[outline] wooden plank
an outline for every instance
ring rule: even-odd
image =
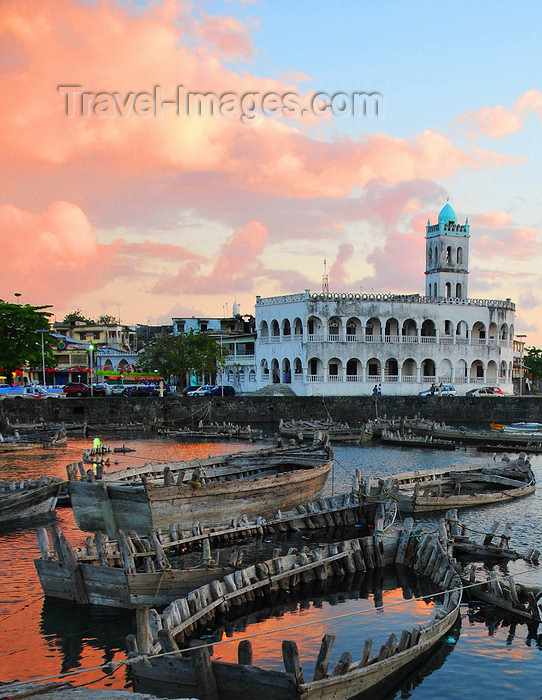
[[[336,635],[326,634],[323,638],[316,662],[313,680],[319,680],[326,677],[332,650],[336,639]]]

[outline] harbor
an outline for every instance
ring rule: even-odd
[[[1,605],[3,646],[13,652],[2,660],[2,680],[30,680],[84,668],[93,669],[70,678],[74,685],[92,684],[93,688],[123,688],[131,684],[122,665],[110,675],[98,669],[105,663],[121,661],[126,658],[125,638],[136,632],[133,612],[101,609],[91,610],[44,598],[32,561],[40,556],[35,527],[23,527],[2,533],[2,567],[12,570],[12,576],[5,582]],[[509,674],[520,669],[527,691],[538,692],[537,628],[518,620],[502,619],[496,609],[463,604],[460,609],[461,627],[436,653],[441,662],[430,672],[423,666],[386,697],[399,697],[406,682],[411,698],[433,698],[445,687],[447,697],[469,693],[471,697],[485,697],[499,689],[499,697],[513,697],[512,685],[508,696],[506,691]],[[388,582],[389,590],[378,593],[374,583],[358,581],[346,596],[338,589],[322,607],[311,607],[311,623],[303,632],[303,650],[311,656],[317,654],[323,634],[337,625],[323,621],[342,612],[340,608],[346,605],[351,612],[363,609],[363,632],[355,625],[346,621],[340,624],[333,666],[344,649],[360,652],[358,634],[373,638],[373,644],[384,643],[389,626],[378,612],[378,600],[382,595],[385,609],[388,600],[394,600],[397,628],[412,623],[412,598],[405,598],[401,582]],[[358,468],[365,478],[384,478],[421,468],[465,467],[488,462],[473,448],[464,446],[452,453],[390,446],[376,442],[367,446],[335,444],[335,464],[322,493],[328,497],[351,489],[353,476]],[[170,461],[202,458],[231,452],[231,442],[181,443],[168,437],[116,436],[103,434],[101,438],[112,446],[135,448],[134,452],[111,452],[111,469],[124,469],[150,461]],[[536,492],[528,496],[505,504],[461,511],[461,521],[478,531],[489,530],[495,520],[512,523],[512,548],[522,550],[540,544],[536,513],[542,513],[542,501]],[[89,438],[70,438],[68,445],[54,450],[7,454],[3,456],[2,478],[7,480],[35,478],[44,473],[65,478],[67,464],[78,459],[90,442]],[[265,629],[264,639],[254,646],[254,664],[280,651],[281,640],[291,637],[275,631],[304,620],[305,605],[293,600],[279,615],[257,623]],[[72,546],[85,546],[85,534],[77,528],[70,508],[59,508],[56,516]],[[516,580],[536,586],[542,583],[537,567],[517,561],[509,563]],[[476,663],[479,686],[473,692],[463,671],[469,663]],[[530,457],[534,474],[542,479],[542,461],[538,455]],[[227,660],[236,652],[236,645],[221,644],[220,656]],[[430,514],[423,514],[416,520],[433,529],[437,520]],[[236,451],[253,450],[258,444],[237,442]],[[242,626],[231,638],[243,638]]]

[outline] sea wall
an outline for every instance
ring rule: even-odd
[[[397,417],[404,416],[419,416],[452,424],[527,421],[542,422],[542,400],[537,396],[493,398],[487,397],[380,397],[376,408],[371,396],[349,397],[311,397],[246,395],[227,398],[215,397],[190,398],[186,397],[145,398],[111,397],[52,399],[0,399],[0,425],[7,417],[11,423],[40,421],[74,423],[85,422],[91,425],[135,423],[144,423],[150,426],[180,427],[197,423],[202,418],[213,421],[255,425],[292,419],[324,419],[330,417],[336,421],[346,421],[352,424],[375,417],[375,407],[379,416]]]

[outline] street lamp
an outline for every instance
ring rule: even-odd
[[[90,394],[92,398],[93,396],[93,354],[94,346],[93,344],[89,344],[88,349],[89,347],[90,363]]]
[[[519,387],[519,395],[522,396],[523,376],[524,376],[523,361],[524,342],[522,339],[526,338],[526,334],[516,334],[516,337],[520,339],[520,364]]]
[[[46,385],[45,364],[44,341],[44,334],[50,332],[50,329],[37,329],[37,332],[41,334],[41,340],[42,362],[42,368],[43,386],[45,389]]]

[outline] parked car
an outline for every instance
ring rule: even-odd
[[[105,383],[95,383],[92,387],[92,394],[95,396],[104,396],[109,395],[110,391],[110,386]]]
[[[46,398],[59,398],[58,394],[49,393],[39,386],[32,385],[26,386],[18,386],[2,385],[0,388],[0,398],[14,398],[18,399],[25,398],[35,399]]]
[[[155,385],[150,384],[148,385],[137,385],[130,388],[129,395],[136,397],[140,397],[159,396],[159,390]]]
[[[190,394],[199,389],[201,385],[190,385],[186,386],[183,390],[181,395],[186,396]]]
[[[486,387],[478,387],[466,392],[466,396],[471,396],[475,397],[482,396],[502,397],[504,396],[503,392],[501,388],[497,386],[490,386]]]
[[[187,396],[193,397],[198,396],[205,396],[210,395],[212,389],[211,385],[206,384],[201,386],[197,389],[194,391],[187,394]]]
[[[113,396],[121,396],[125,395],[129,393],[129,387],[125,385],[121,384],[117,385],[110,385],[110,395]]]
[[[64,386],[63,389],[64,394],[68,397],[75,396],[79,397],[84,396],[90,396],[90,386],[83,383],[79,383],[73,382]]]
[[[442,386],[442,392],[440,386],[436,385],[430,388],[419,393],[420,396],[428,396],[432,395],[439,396],[456,396],[457,394],[456,387],[452,385],[446,384]]]
[[[216,385],[210,390],[210,395],[217,396],[234,396],[236,392],[232,386],[224,385],[225,386],[220,385]]]

